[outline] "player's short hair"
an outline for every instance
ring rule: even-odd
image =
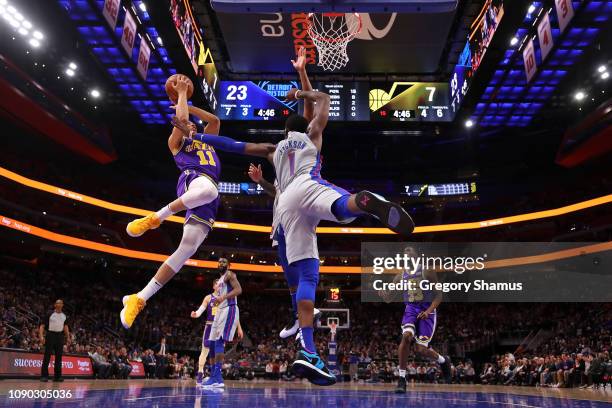
[[[286,119],[285,127],[286,131],[294,131],[302,133],[306,133],[309,124],[306,118],[298,114],[293,114]]]

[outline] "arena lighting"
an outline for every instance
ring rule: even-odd
[[[531,14],[536,10],[536,6],[533,4],[531,4],[528,9],[528,14]]]
[[[163,46],[163,41],[161,37],[159,36],[158,35],[157,40],[158,44],[161,46]]]
[[[142,12],[146,12],[147,10],[146,6],[144,2],[142,2],[139,4],[139,8]]]
[[[73,70],[76,70],[77,69],[77,65],[73,62],[70,62],[69,64],[69,68]]]
[[[510,41],[510,45],[512,46],[516,45],[519,41],[519,40],[515,35]]]
[[[469,119],[465,121],[465,127],[467,128],[471,128],[474,124],[474,122],[470,119]]]
[[[101,94],[99,90],[94,88],[90,91],[90,95],[94,98],[98,98],[102,95]]]
[[[577,91],[574,95],[574,99],[578,101],[582,101],[586,96],[586,94],[582,91]]]
[[[37,31],[34,31],[33,36],[35,38],[39,40],[41,40],[45,37],[44,36],[41,32]]]
[[[609,72],[606,71],[601,74],[601,79],[608,79],[609,77]]]
[[[69,68],[65,70],[66,75],[70,77],[73,77],[75,74],[74,70]]]
[[[612,203],[612,193],[592,199],[556,208],[493,219],[461,223],[426,226],[417,226],[413,233],[423,233],[464,230],[485,228],[558,216],[583,210],[589,208]],[[0,176],[1,176],[28,187],[43,191],[88,204],[114,211],[132,215],[145,216],[151,213],[151,210],[141,209],[110,202],[61,188],[25,177],[0,167]],[[393,234],[388,228],[340,227],[317,227],[317,233],[330,234],[384,234],[389,235]],[[266,233],[268,234],[272,231],[270,226],[235,223],[220,221],[215,221],[214,228]],[[183,224],[185,218],[171,215],[166,221]]]
[[[606,71],[607,69],[608,68],[604,65],[602,65],[598,67],[597,71],[600,73],[602,73]]]
[[[36,39],[35,38],[31,38],[29,41],[29,43],[32,47],[37,48],[40,46],[40,42]]]
[[[0,215],[0,226],[12,229],[45,239],[63,244],[131,258],[159,262],[165,261],[169,255],[127,249],[57,233]],[[522,257],[493,260],[484,262],[485,268],[490,269],[538,264],[612,250],[612,241],[608,241],[579,247]],[[232,269],[245,271],[273,273],[283,272],[281,267],[276,265],[262,265],[238,263],[232,262]],[[361,274],[365,270],[360,266],[321,266],[319,272],[333,274]],[[193,267],[216,269],[218,262],[190,259],[184,264]]]

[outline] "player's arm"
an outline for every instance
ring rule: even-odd
[[[286,97],[287,100],[293,100],[302,99],[314,102],[314,114],[313,119],[309,122],[308,131],[308,136],[318,149],[321,150],[322,142],[322,134],[327,124],[328,120],[330,101],[329,95],[316,91],[300,91],[293,87],[288,93]]]
[[[242,330],[241,324],[239,319],[238,324],[236,334],[238,341],[241,341],[243,339],[244,335],[243,328]]]
[[[176,82],[172,85],[178,96],[178,98],[175,109],[176,109],[176,117],[178,121],[187,123],[189,119],[189,110],[187,100],[188,83],[189,79],[182,75],[178,77]],[[168,146],[172,153],[175,154],[180,150],[183,140],[184,134],[189,135],[189,128],[186,132],[175,125],[173,120],[174,127],[168,141]]]
[[[435,297],[427,309],[419,313],[418,318],[423,319],[427,318],[429,314],[433,313],[440,304],[441,304],[443,296],[441,291],[437,290],[436,289],[436,293]],[[430,282],[434,284],[438,282],[436,272],[431,270],[427,270],[424,275]]]
[[[274,198],[276,195],[276,189],[273,184],[267,181],[263,176],[261,165],[255,166],[252,162],[249,167],[248,174],[252,181],[259,184],[264,190],[268,195]]]
[[[200,306],[197,311],[192,311],[191,314],[191,318],[199,318],[207,308],[211,298],[211,295],[207,295]]]
[[[228,275],[228,282],[232,287],[232,291],[229,292],[225,295],[220,297],[223,298],[217,302],[220,304],[224,300],[230,299],[234,298],[238,296],[242,293],[242,289],[240,284],[238,280],[237,279],[236,274],[230,271]]]
[[[204,129],[203,133],[207,134],[218,135],[220,128],[220,119],[215,115],[200,108],[196,107],[192,105],[188,105],[189,113],[195,116],[204,122],[207,123]]]
[[[391,293],[390,291],[380,290],[379,289],[378,293],[385,303],[389,303],[394,300],[394,297],[398,294],[396,293]],[[400,282],[402,280],[403,276],[403,272],[400,272],[394,276],[392,283],[396,284]]]
[[[291,60],[292,64],[294,68],[298,73],[300,79],[301,85],[301,89],[304,91],[312,91],[313,89],[307,74],[306,67],[307,60],[305,47],[301,46],[299,50],[296,60]],[[313,118],[314,108],[314,103],[309,100],[305,100],[303,116],[310,122]]]
[[[276,149],[276,145],[269,143],[254,143],[238,141],[229,137],[203,133],[192,135],[192,138],[212,146],[216,149],[221,151],[243,155],[267,158],[269,159]],[[185,135],[189,135],[190,130],[188,126],[188,121],[179,120],[178,117],[172,119],[172,124],[177,128],[181,130]]]

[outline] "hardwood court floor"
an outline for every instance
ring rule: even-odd
[[[341,407],[359,408],[363,407],[486,408],[492,407],[501,408],[533,408],[538,407],[595,408],[612,407],[612,390],[593,390],[467,385],[411,385],[405,395],[395,395],[391,384],[357,384],[341,383],[331,387],[318,387],[299,382],[244,382],[226,381],[225,390],[208,391],[196,388],[193,380],[67,380],[62,383],[43,383],[33,380],[0,380],[0,407],[160,407],[164,406],[197,408],[216,407],[247,408],[270,407],[291,407],[318,408]],[[64,391],[64,398],[27,398],[16,398],[16,390],[31,390]],[[70,390],[70,398],[65,394]]]

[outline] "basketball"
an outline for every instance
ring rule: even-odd
[[[172,102],[177,103],[178,96],[173,86],[176,82],[179,76],[185,76],[181,74],[174,74],[168,78],[165,84],[165,89],[168,96]],[[187,99],[189,99],[193,96],[194,88],[193,82],[189,79],[189,83],[187,95]]]

